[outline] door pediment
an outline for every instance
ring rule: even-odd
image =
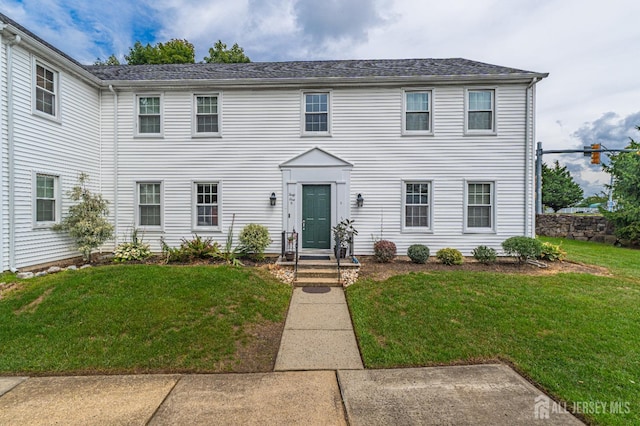
[[[311,167],[345,167],[352,168],[354,165],[346,161],[317,147],[315,147],[281,164],[280,163],[280,168]]]

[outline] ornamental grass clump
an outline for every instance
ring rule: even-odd
[[[391,262],[395,258],[397,253],[397,249],[395,243],[387,240],[380,240],[374,243],[374,257],[378,262],[382,263],[386,263]]]
[[[437,259],[442,263],[449,266],[454,265],[459,265],[463,263],[463,257],[460,251],[456,249],[452,248],[444,248],[439,250],[436,254]]]
[[[425,264],[429,258],[430,252],[428,247],[422,244],[415,244],[408,247],[407,254],[413,263],[421,264]]]

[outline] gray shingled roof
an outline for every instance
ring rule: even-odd
[[[347,60],[325,61],[265,62],[234,64],[203,64],[137,65],[105,66],[85,66],[87,70],[103,80],[122,81],[216,80],[289,79],[326,78],[424,77],[487,76],[539,76],[539,73],[499,66],[458,58],[450,59],[411,59],[389,60]]]
[[[115,81],[144,82],[158,81],[215,80],[219,81],[230,80],[276,80],[335,79],[364,79],[371,82],[377,79],[400,78],[408,79],[415,78],[495,77],[500,78],[517,77],[521,78],[546,77],[547,74],[533,72],[483,63],[460,58],[438,59],[361,60],[308,61],[274,62],[259,62],[236,64],[203,64],[133,65],[107,66],[91,66],[83,65],[0,12],[0,22],[13,26],[48,48],[86,70],[105,82]]]

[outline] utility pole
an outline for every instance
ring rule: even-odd
[[[613,153],[614,152],[634,152],[639,153],[640,151],[631,149],[609,149],[600,144],[593,144],[590,146],[586,146],[582,149],[550,150],[542,150],[542,142],[537,142],[536,157],[536,214],[543,214],[542,197],[542,158],[544,154],[583,153],[584,156],[591,156],[591,164],[600,164],[600,153],[605,152]],[[611,210],[613,204],[611,191],[609,196],[608,209]],[[611,180],[611,186],[613,186],[613,177]]]

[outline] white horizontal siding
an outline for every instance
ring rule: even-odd
[[[118,234],[122,234],[135,223],[135,181],[162,181],[164,193],[164,224],[162,233],[147,232],[145,238],[157,250],[160,235],[171,245],[177,245],[181,239],[192,235],[191,216],[192,212],[191,185],[193,181],[221,181],[222,232],[199,232],[223,243],[233,214],[236,214],[236,235],[245,224],[253,222],[267,225],[275,241],[269,251],[279,251],[279,234],[282,229],[282,175],[278,165],[316,146],[354,164],[351,176],[351,213],[360,232],[356,242],[356,253],[371,253],[371,235],[393,240],[402,254],[412,243],[425,243],[435,250],[449,246],[457,248],[468,254],[476,245],[485,244],[499,248],[499,243],[507,237],[524,233],[524,207],[525,85],[497,87],[497,136],[468,136],[464,134],[464,87],[452,85],[433,88],[433,136],[401,136],[402,88],[358,89],[332,89],[332,137],[301,137],[301,90],[226,90],[221,95],[222,138],[191,138],[192,91],[167,91],[163,92],[164,132],[163,138],[135,138],[135,92],[121,91],[118,97]],[[490,180],[496,182],[497,225],[495,234],[463,234],[464,180]],[[402,209],[401,184],[403,179],[433,181],[433,232],[428,234],[401,232]],[[105,117],[113,113],[112,98],[104,93],[102,132],[104,138],[112,137],[113,122]],[[365,200],[364,208],[354,208],[356,193],[362,193]],[[276,192],[278,200],[276,207],[268,206],[270,192]]]
[[[91,177],[90,188],[95,191],[99,190],[100,174],[100,131],[99,92],[76,78],[59,69],[59,83],[58,94],[60,101],[60,121],[50,120],[33,114],[31,108],[32,86],[32,56],[25,50],[16,45],[13,49],[13,98],[14,112],[15,216],[15,267],[22,267],[67,258],[78,254],[67,237],[48,229],[33,229],[33,175],[38,172],[53,174],[59,176],[62,213],[65,214],[70,204],[67,192],[76,184],[79,173],[86,172]],[[5,192],[8,198],[8,188],[4,187]]]

